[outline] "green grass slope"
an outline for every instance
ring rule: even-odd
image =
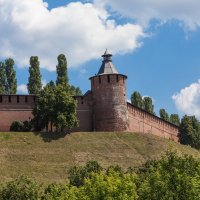
[[[29,176],[41,182],[64,182],[67,177],[67,172],[70,167],[76,165],[81,165],[90,160],[96,160],[104,167],[111,165],[119,165],[124,168],[141,166],[143,163],[149,159],[159,158],[168,149],[178,150],[176,151],[180,154],[189,154],[200,159],[200,151],[176,143],[162,138],[151,135],[132,133],[122,133],[114,132],[105,133],[107,132],[99,133],[81,133],[77,132],[69,135],[59,137],[55,134],[16,133],[0,133],[0,182],[8,181],[19,176],[19,175],[24,174]]]

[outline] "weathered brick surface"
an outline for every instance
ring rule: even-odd
[[[178,127],[175,126],[167,122],[166,122],[159,118],[144,111],[140,109],[135,107],[129,103],[127,104],[129,121],[129,126],[128,130],[132,132],[139,132],[148,134],[152,134],[172,140],[178,142],[178,134],[179,132]]]
[[[128,115],[127,117],[126,95],[126,86],[125,82],[126,80],[126,76],[118,74],[112,74],[108,75],[106,74],[102,74],[104,75],[99,75],[91,78],[91,83],[93,102],[93,122],[94,126],[93,127],[95,131],[124,131],[127,129]]]
[[[30,120],[32,117],[32,109],[34,105],[35,97],[34,95],[0,95],[0,119],[1,117],[0,124],[0,131],[9,131],[10,129],[10,125],[11,125],[13,121],[21,121]]]
[[[155,135],[173,140],[178,142],[178,129],[177,127],[154,116],[140,109],[135,107],[131,104],[126,102],[126,76],[118,74],[110,74],[109,76],[105,74],[97,76],[91,78],[91,91],[87,92],[84,96],[79,96],[75,97],[78,103],[77,112],[79,123],[79,127],[73,130],[76,131],[124,131],[138,132]],[[11,123],[18,120],[23,121],[32,119],[32,110],[36,97],[33,95],[0,95],[0,131],[9,131]]]

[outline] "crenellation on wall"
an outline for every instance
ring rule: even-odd
[[[179,131],[178,127],[166,121],[165,121],[160,118],[141,109],[136,107],[129,103],[127,103],[128,110],[129,124],[129,131],[147,133],[152,134],[169,139],[173,140],[177,142],[178,142],[178,135]]]

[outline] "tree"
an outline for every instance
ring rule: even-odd
[[[145,107],[143,107],[145,111],[150,112],[148,113],[154,114],[154,106],[151,98],[149,97],[144,97],[143,102],[143,106]]]
[[[22,176],[17,179],[13,181],[8,182],[1,190],[0,199],[5,200],[28,200],[26,199],[32,200],[36,200],[40,199],[41,195],[40,187],[38,186],[36,182],[30,179],[25,176]]]
[[[170,117],[170,122],[175,125],[178,126],[180,126],[180,119],[178,114],[171,114]]]
[[[200,149],[200,123],[196,118],[195,116],[189,116],[185,115],[182,119],[181,121],[180,128],[180,141],[182,144],[186,144],[196,148]]]
[[[171,199],[192,200],[196,199],[196,200],[200,198],[200,186],[199,188],[200,180],[200,163],[192,157],[186,155],[182,157],[177,156],[176,152],[167,152],[167,154],[157,161],[152,162],[148,162],[146,166],[144,171],[140,174],[139,181],[138,186],[139,184],[138,192],[140,200],[144,200],[148,199],[155,200],[159,199],[166,200]]]
[[[2,62],[0,62],[0,94],[6,94],[6,81],[5,68],[5,64]]]
[[[67,62],[66,58],[64,54],[60,54],[57,59],[58,59],[58,64],[56,68],[57,70],[57,78],[56,82],[57,86],[59,84],[68,84],[69,81],[68,80],[67,66]]]
[[[27,87],[29,94],[37,94],[41,91],[42,87],[41,77],[39,65],[40,65],[39,61],[37,56],[31,56],[30,61],[29,73],[29,77]]]
[[[7,59],[5,61],[5,68],[7,83],[6,93],[9,94],[16,94],[17,90],[17,84],[16,73],[14,69],[14,60],[11,58]]]
[[[70,87],[70,94],[73,96],[82,96],[82,92],[80,88],[78,87],[74,87],[72,84]]]
[[[160,109],[159,114],[160,114],[160,118],[166,121],[169,121],[169,116],[165,109]]]
[[[51,130],[53,130],[52,127],[56,127],[56,130],[62,132],[66,128],[70,129],[73,127],[79,126],[78,125],[77,117],[76,113],[77,103],[71,95],[70,96],[69,90],[69,86],[60,84],[56,86],[51,82],[47,84],[37,97],[36,103],[33,112],[34,117],[33,120],[34,127],[38,130],[44,129],[46,127],[47,132],[48,130],[49,125],[51,125]]]
[[[143,101],[142,97],[140,93],[136,91],[137,92],[132,93],[131,98],[131,103],[135,106],[140,108],[143,109]]]

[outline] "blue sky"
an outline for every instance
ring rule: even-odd
[[[200,118],[200,13],[199,15],[200,2],[196,0],[185,0],[180,4],[180,0],[165,0],[161,1],[153,0],[146,1],[134,0],[106,0],[84,1],[50,0],[43,1],[41,0],[0,0],[0,58],[3,60],[8,57],[13,57],[16,63],[16,67],[18,83],[18,93],[25,93],[28,76],[28,61],[31,55],[37,55],[40,59],[43,84],[55,79],[56,75],[55,70],[57,54],[63,53],[67,56],[69,69],[68,71],[69,75],[70,83],[81,88],[85,93],[90,87],[89,77],[94,75],[98,70],[101,64],[101,56],[104,52],[106,48],[113,54],[113,62],[120,73],[128,75],[127,86],[127,96],[130,100],[131,93],[137,90],[144,96],[150,96],[154,101],[155,109],[157,113],[160,108],[164,108],[170,113],[174,113],[194,115]]]

